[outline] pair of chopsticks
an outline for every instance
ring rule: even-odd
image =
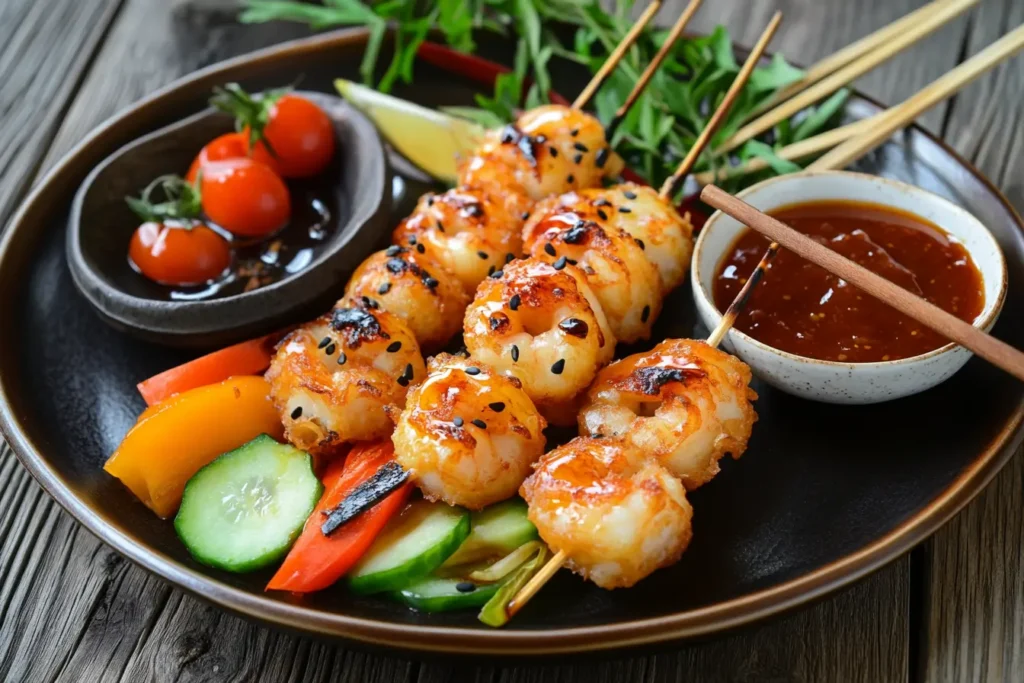
[[[975,4],[978,0],[936,0],[823,60],[807,71],[804,77],[758,108],[755,112],[768,111],[743,127],[716,151],[720,153],[729,151],[825,97],[937,29]],[[948,98],[991,68],[1024,48],[1024,25],[1006,35],[973,57],[954,68],[902,103],[874,116],[795,143],[776,151],[777,156],[791,161],[832,150],[819,161],[823,168],[840,167],[862,156],[936,104]],[[769,163],[762,159],[753,159],[741,166],[724,168],[696,176],[697,181],[703,184],[766,169]]]

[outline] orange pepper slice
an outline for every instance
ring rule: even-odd
[[[220,455],[244,444],[264,432],[280,441],[283,434],[282,422],[269,396],[269,383],[259,376],[239,376],[214,384],[185,391],[147,409],[104,465],[104,469],[119,480],[162,519],[176,513],[186,483],[197,471]]]

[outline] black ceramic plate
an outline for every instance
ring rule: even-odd
[[[186,355],[131,339],[105,325],[75,291],[64,258],[64,226],[74,191],[92,167],[120,145],[201,107],[211,85],[237,79],[252,89],[292,82],[301,73],[305,89],[329,91],[330,77],[355,77],[365,34],[334,33],[262,52],[208,69],[165,89],[103,127],[65,158],[31,195],[4,236],[0,256],[0,393],[3,429],[15,450],[44,487],[90,530],[130,558],[168,580],[228,608],[273,623],[380,644],[435,651],[522,653],[583,651],[705,635],[765,617],[806,602],[853,581],[912,548],[975,496],[1005,461],[1018,439],[1024,408],[1021,384],[975,358],[946,384],[919,396],[879,406],[843,407],[805,402],[757,384],[759,420],[746,455],[690,497],[695,511],[694,540],[682,561],[628,590],[605,592],[563,571],[505,630],[490,630],[478,624],[473,613],[419,614],[382,599],[355,597],[341,588],[302,598],[263,593],[268,574],[233,576],[194,564],[167,522],[158,520],[100,467],[143,408],[134,383],[186,359]],[[1003,247],[1009,267],[1009,298],[995,334],[1017,346],[1024,347],[1024,321],[1011,313],[1024,305],[1024,225],[1003,197],[975,171],[943,145],[916,128],[866,161],[866,169],[907,181],[947,196],[970,210],[991,228]],[[472,85],[420,64],[416,84],[397,94],[429,105],[471,102]],[[671,295],[654,337],[698,336],[688,287]],[[875,113],[877,106],[859,97],[850,108],[855,117]],[[559,90],[571,94],[581,83],[562,73]]]

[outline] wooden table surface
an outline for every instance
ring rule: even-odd
[[[662,654],[499,664],[372,654],[254,625],[184,594],[129,563],[76,524],[31,479],[4,444],[0,448],[0,679],[7,681],[357,681],[361,682],[578,681],[1024,681],[1024,453],[1019,452],[978,499],[921,547],[849,589],[795,614],[710,643],[665,649]],[[0,0],[0,225],[4,225],[31,185],[95,125],[170,81],[213,62],[307,33],[296,25],[239,26],[229,0]],[[924,125],[950,142],[1024,210],[1024,58],[1017,57],[923,117]],[[750,45],[775,9],[783,9],[785,20],[771,48],[807,64],[925,3],[920,0],[708,0],[693,24],[700,31],[724,22],[737,40]],[[981,0],[979,8],[856,83],[858,87],[883,101],[897,102],[1024,20],[1022,0]],[[679,13],[683,0],[667,0],[658,20],[669,23]]]

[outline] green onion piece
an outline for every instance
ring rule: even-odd
[[[507,608],[509,603],[529,580],[544,564],[548,556],[547,547],[540,543],[536,551],[536,556],[522,565],[504,582],[499,590],[482,608],[478,618],[482,623],[494,627],[500,627],[507,623],[511,617]]]
[[[530,558],[542,545],[540,541],[531,541],[522,545],[501,559],[487,567],[470,572],[467,576],[468,579],[475,582],[490,583],[498,581],[512,572]]]

